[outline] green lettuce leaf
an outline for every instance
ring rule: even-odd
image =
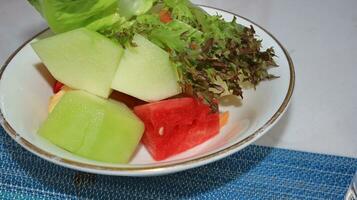
[[[122,16],[128,19],[133,16],[140,15],[148,11],[152,7],[155,0],[28,0],[45,19],[53,32],[58,33],[64,32],[82,27],[87,27],[92,30],[97,31],[113,25],[120,21]]]
[[[124,20],[116,13],[109,15],[100,19],[96,20],[92,22],[85,26],[89,29],[92,30],[97,31],[112,27],[113,25],[119,21]]]
[[[117,0],[54,0],[30,0],[29,2],[37,9],[46,20],[51,29],[56,33],[66,32],[67,31],[86,26],[106,17],[104,25],[108,26],[108,22],[113,22],[117,17],[115,14],[117,10]],[[92,27],[99,28],[99,23]]]
[[[33,6],[34,6],[37,11],[42,15],[41,4],[40,0],[28,0],[29,3]]]
[[[118,11],[121,16],[126,18],[129,19],[134,16],[137,16],[145,13],[151,9],[153,5],[156,0],[119,0],[118,3]]]
[[[136,45],[130,43],[133,36],[137,33],[145,36],[152,42],[164,49],[168,51],[183,51],[190,46],[191,43],[200,44],[204,41],[202,32],[185,23],[178,20],[174,20],[169,23],[164,23],[160,21],[159,15],[153,14],[144,14],[136,17],[135,20],[130,20],[130,21],[123,19],[114,25],[104,29],[99,30],[100,33],[113,40],[118,42],[124,46],[131,45]]]
[[[178,20],[175,20],[167,24],[164,24],[157,28],[152,30],[148,37],[148,38],[159,46],[165,49],[169,49],[174,50],[180,52],[185,50],[185,48],[188,48],[191,43],[194,42],[197,44],[203,43],[202,33],[196,29],[185,23]]]
[[[162,2],[166,8],[168,8],[171,12],[171,16],[172,14],[173,18],[195,27],[197,26],[197,20],[195,16],[194,17],[193,9],[196,9],[197,7],[193,5],[190,1],[186,0],[162,0]]]

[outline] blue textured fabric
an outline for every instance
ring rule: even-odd
[[[0,199],[109,199],[325,199],[335,200],[342,199],[357,167],[357,159],[309,153],[257,146],[252,145],[237,153],[220,161],[198,168],[166,176],[140,178],[103,176],[83,173],[60,167],[36,157],[23,149],[17,144],[0,128]]]

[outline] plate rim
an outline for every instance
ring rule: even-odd
[[[288,62],[290,75],[288,90],[283,101],[276,112],[272,116],[272,117],[259,128],[250,135],[245,138],[244,139],[218,151],[189,160],[182,161],[177,163],[166,164],[155,166],[116,167],[112,166],[102,166],[93,164],[89,164],[59,157],[39,148],[19,135],[6,120],[0,106],[0,123],[7,134],[25,149],[47,161],[69,168],[98,174],[123,175],[129,176],[152,175],[171,173],[181,171],[192,167],[192,168],[216,161],[238,151],[248,145],[249,142],[253,142],[259,138],[273,126],[283,114],[286,110],[292,97],[295,85],[295,71],[293,62],[288,52],[282,44],[268,31],[253,21],[247,18],[232,12],[222,9],[204,5],[198,5],[196,6],[213,9],[223,12],[225,12],[243,19],[247,21],[255,26],[260,28],[274,40],[282,50]],[[0,72],[0,79],[1,81],[4,71],[13,59],[27,44],[40,35],[49,30],[49,28],[46,28],[24,42],[9,56],[1,67]]]

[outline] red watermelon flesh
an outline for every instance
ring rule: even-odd
[[[55,84],[53,86],[53,93],[55,93],[55,94],[61,90],[64,85],[64,84],[58,81],[55,81]]]
[[[155,160],[163,160],[173,155],[183,152],[208,140],[219,132],[219,113],[212,113],[209,106],[196,99],[188,97],[184,98],[176,98],[138,106],[134,107],[134,111],[145,124],[145,132],[142,138],[142,142]]]

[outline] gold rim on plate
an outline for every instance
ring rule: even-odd
[[[91,164],[87,164],[59,157],[37,147],[19,135],[6,120],[0,107],[0,118],[1,124],[5,131],[19,144],[24,148],[41,157],[66,167],[72,166],[81,169],[100,170],[103,174],[105,171],[132,172],[147,172],[168,169],[175,167],[182,167],[193,164],[197,164],[204,161],[208,161],[212,158],[219,156],[219,155],[232,153],[238,148],[257,137],[274,123],[283,114],[287,107],[293,93],[295,82],[295,75],[294,66],[289,54],[279,41],[269,32],[254,22],[246,18],[231,12],[225,10],[203,5],[198,5],[201,7],[209,8],[225,12],[243,19],[261,29],[271,37],[279,46],[283,51],[289,65],[290,75],[289,87],[283,102],[273,116],[261,127],[252,134],[240,141],[228,147],[213,153],[189,160],[171,164],[165,164],[157,166],[146,166],[140,167],[136,166],[130,167],[114,167],[102,166]],[[49,28],[47,28],[40,32],[22,44],[18,49],[13,52],[0,69],[0,81],[2,78],[3,73],[8,65],[20,50],[31,41],[40,35],[49,30]]]

